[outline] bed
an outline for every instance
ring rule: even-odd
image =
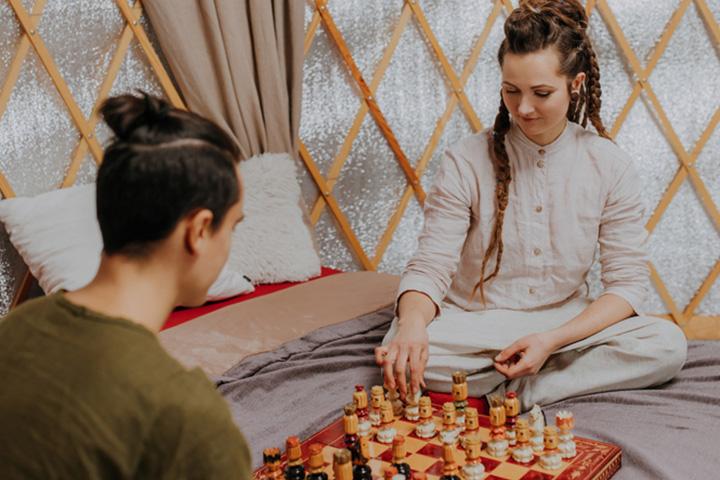
[[[162,332],[160,338],[165,347],[185,364],[203,368],[215,381],[230,406],[235,420],[250,442],[255,468],[262,462],[262,448],[282,445],[288,435],[308,436],[341,415],[341,408],[350,398],[355,384],[374,385],[382,381],[373,359],[373,348],[381,341],[392,319],[392,308],[398,277],[372,272],[353,272],[326,277],[221,309]],[[578,397],[546,407],[548,418],[561,408],[573,410],[577,420],[576,434],[620,445],[623,449],[623,467],[614,479],[701,479],[718,478],[720,461],[714,453],[720,441],[720,341],[690,341],[687,365],[673,381],[656,388],[632,391],[621,391]]]

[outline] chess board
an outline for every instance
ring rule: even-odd
[[[564,460],[560,469],[552,471],[546,470],[540,467],[538,454],[529,464],[519,464],[508,455],[502,458],[495,458],[488,455],[485,449],[489,436],[490,426],[489,417],[480,414],[479,419],[480,427],[479,434],[483,444],[482,461],[485,467],[485,480],[548,480],[552,479],[603,480],[611,478],[621,465],[621,449],[615,445],[575,436],[577,454],[573,459]],[[416,423],[396,418],[395,427],[399,435],[405,436],[406,460],[412,470],[425,472],[428,480],[438,480],[442,473],[442,443],[437,435],[430,440],[420,439],[414,433]],[[332,480],[332,465],[333,453],[344,447],[344,435],[342,418],[339,419],[302,442],[303,458],[305,462],[309,457],[309,446],[314,443],[324,444],[323,453],[326,465],[325,470]],[[382,479],[383,471],[392,463],[392,446],[379,443],[374,440],[375,427],[370,444],[371,458],[369,462],[374,478]],[[433,404],[434,419],[439,431],[442,426],[442,410],[440,406]],[[455,459],[460,466],[465,463],[465,452],[458,446],[456,452]],[[263,466],[254,473],[254,480],[260,480],[263,476]],[[284,470],[285,454],[282,460]]]

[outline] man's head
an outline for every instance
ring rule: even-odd
[[[123,95],[107,99],[99,111],[116,136],[106,149],[97,180],[97,213],[104,244],[104,252],[108,257],[121,256],[141,262],[160,257],[182,262],[185,274],[177,280],[181,304],[203,303],[208,288],[216,278],[228,256],[233,226],[242,218],[241,184],[237,168],[240,152],[232,138],[214,123],[196,114],[173,108],[163,100],[143,94],[141,96]]]

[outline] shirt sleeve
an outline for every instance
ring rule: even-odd
[[[647,295],[649,279],[649,269],[645,247],[648,235],[644,225],[645,206],[641,196],[642,189],[640,179],[631,162],[628,162],[624,170],[610,190],[602,214],[599,233],[601,279],[604,289],[602,294],[614,294],[626,300],[638,315],[644,314],[644,303]]]
[[[402,275],[396,300],[396,314],[397,302],[402,294],[408,291],[417,291],[428,295],[436,305],[436,312],[439,312],[441,303],[445,297],[457,268],[462,248],[466,238],[471,218],[471,196],[468,178],[471,174],[450,151],[445,154],[426,200],[424,211],[424,226],[418,240],[418,248],[406,267]]]

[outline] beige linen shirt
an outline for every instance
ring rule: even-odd
[[[570,121],[561,136],[552,143],[541,147],[529,140],[514,124],[505,139],[512,174],[502,236],[504,251],[498,276],[484,284],[486,304],[481,304],[479,291],[471,298],[473,288],[479,279],[482,261],[493,228],[495,216],[495,176],[489,154],[486,131],[476,134],[461,141],[446,152],[425,204],[425,223],[419,239],[418,249],[402,274],[398,295],[410,290],[426,293],[439,308],[444,301],[469,311],[492,309],[529,310],[558,304],[587,292],[586,277],[592,265],[598,243],[603,292],[623,297],[639,315],[647,290],[649,273],[644,246],[647,238],[639,177],[628,156],[613,143]],[[492,258],[486,270],[486,275],[494,270]]]

